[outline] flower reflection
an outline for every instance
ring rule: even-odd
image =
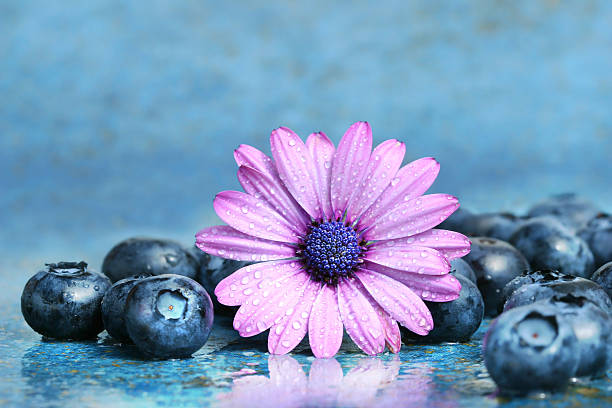
[[[400,361],[397,357],[391,360],[383,360],[379,358],[363,358],[345,375],[337,359],[317,359],[313,361],[307,376],[297,360],[287,355],[277,356],[271,355],[268,360],[269,378],[262,375],[250,375],[234,379],[232,391],[220,396],[220,407],[251,406],[284,407],[315,406],[320,407],[340,405],[345,406],[372,406],[379,391],[387,387],[395,381],[399,373]]]

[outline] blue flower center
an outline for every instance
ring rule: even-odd
[[[359,243],[357,232],[339,221],[330,221],[319,224],[314,223],[304,241],[301,252],[305,268],[313,280],[335,285],[340,278],[350,276],[359,262],[359,257],[363,250]]]

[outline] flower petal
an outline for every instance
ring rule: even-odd
[[[357,191],[364,176],[372,148],[372,132],[370,126],[367,122],[356,122],[345,133],[339,144],[333,159],[330,188],[332,206],[334,210],[334,215],[337,219],[342,216],[353,193]]]
[[[216,196],[213,202],[213,206],[218,216],[229,225],[237,230],[249,235],[257,237],[276,241],[298,243],[298,238],[299,228],[293,225],[271,207],[264,201],[248,194],[236,191],[223,191]]]
[[[282,321],[272,327],[268,336],[268,348],[270,353],[275,354],[284,354],[289,352],[295,348],[305,336],[308,326],[308,321],[311,310],[321,285],[315,281],[309,280],[297,303],[293,309],[293,314],[283,316]]]
[[[401,165],[406,150],[405,144],[394,139],[390,139],[385,141],[376,147],[372,153],[363,180],[357,189],[348,204],[347,219],[351,223],[357,219],[363,214],[365,210],[371,206],[387,187],[396,174]]]
[[[305,231],[310,221],[309,217],[286,189],[278,178],[274,179],[259,171],[247,166],[240,166],[238,173],[238,179],[244,189],[247,193],[265,201],[280,214],[289,221]]]
[[[398,324],[389,315],[364,288],[364,294],[378,315],[385,337],[385,343],[391,352],[398,353],[401,347],[401,335]]]
[[[301,272],[300,264],[294,260],[283,260],[281,261],[275,261],[265,262],[249,265],[239,269],[221,281],[215,288],[215,293],[220,303],[229,306],[237,306],[242,304],[254,294],[262,290],[269,290],[277,280],[282,280]]]
[[[385,240],[410,236],[423,232],[439,224],[449,216],[459,207],[458,200],[453,196],[445,194],[432,194],[415,198],[408,201],[397,206],[388,213],[381,215],[371,227],[365,232],[363,236],[367,241],[372,240]]]
[[[436,275],[444,275],[448,273],[450,269],[450,265],[447,259],[437,251],[431,248],[415,246],[408,246],[397,248],[370,248],[366,253],[365,258],[366,264],[373,263],[408,272],[417,274]]]
[[[282,127],[274,130],[271,134],[270,140],[272,153],[280,178],[294,198],[300,205],[311,217],[316,219],[320,216],[319,189],[313,160],[303,141],[292,130]]]
[[[370,248],[389,249],[397,249],[415,246],[415,245],[432,248],[441,253],[446,259],[450,260],[462,257],[466,255],[470,252],[471,241],[464,235],[453,231],[438,229],[432,229],[412,236],[388,240],[378,241],[372,244]]]
[[[406,286],[384,275],[363,269],[359,269],[355,274],[371,295],[391,317],[410,330],[421,335],[426,335],[433,327],[433,320],[430,312],[424,302],[413,292]]]
[[[425,193],[433,183],[439,172],[440,165],[435,159],[427,157],[416,160],[401,168],[392,180],[390,184],[375,202],[365,212],[359,221],[360,227],[366,227],[373,224],[381,215],[389,212],[397,205],[402,202],[418,197]]]
[[[380,265],[372,263],[366,263],[363,267],[369,270],[383,274],[407,286],[420,297],[426,301],[435,302],[442,302],[451,301],[459,297],[459,293],[461,289],[461,285],[455,277],[449,274],[438,276],[414,274]]]
[[[317,358],[329,358],[334,356],[339,349],[342,342],[343,334],[343,327],[339,312],[337,292],[337,288],[332,286],[323,285],[319,291],[312,308],[308,322],[309,340],[310,346],[313,353]]]
[[[330,195],[330,183],[332,163],[335,151],[335,147],[332,141],[322,132],[310,134],[306,141],[306,145],[313,159],[318,180],[320,194],[321,214],[326,221],[334,218]]]
[[[225,258],[244,261],[263,261],[283,259],[295,256],[295,247],[284,243],[266,240],[247,235],[228,226],[223,225],[221,226],[215,226],[203,229],[196,234],[196,246],[203,251],[213,255]]]
[[[259,171],[272,179],[278,179],[278,173],[272,159],[261,151],[249,145],[241,144],[234,152],[234,157],[238,166],[247,166]]]
[[[338,302],[342,321],[347,332],[352,339],[362,350],[368,354],[373,355],[380,353],[384,350],[385,340],[381,324],[377,313],[361,291],[359,283],[353,278],[347,278],[338,283]]]
[[[300,298],[300,294],[304,291],[306,284],[310,281],[307,272],[301,272],[276,281],[273,287],[264,288],[247,298],[241,305],[234,318],[233,326],[236,331],[237,329],[242,337],[249,337],[260,333],[266,330],[274,324],[279,322],[286,315],[292,315],[294,306]]]

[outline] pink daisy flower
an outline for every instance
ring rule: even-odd
[[[442,302],[457,299],[461,287],[458,280],[449,274],[450,260],[469,253],[470,241],[459,233],[434,228],[459,207],[456,197],[444,194],[423,195],[439,173],[439,164],[432,158],[419,159],[401,168],[406,145],[394,139],[385,141],[372,150],[372,133],[368,122],[357,122],[348,129],[337,148],[323,132],[310,134],[305,144],[291,129],[282,127],[273,131],[270,138],[273,159],[251,146],[242,145],[233,153],[239,166],[238,178],[245,192],[223,191],[216,196],[213,203],[216,214],[229,225],[209,227],[197,233],[196,244],[202,251],[225,258],[259,262],[240,269],[219,283],[215,290],[218,300],[225,305],[240,306],[232,324],[242,337],[252,336],[269,329],[268,347],[271,354],[285,354],[291,350],[308,334],[311,349],[316,357],[328,358],[336,354],[342,342],[344,328],[353,341],[366,353],[372,355],[382,352],[386,346],[393,352],[398,352],[401,345],[398,323],[417,334],[426,335],[433,327],[432,317],[423,300]]]

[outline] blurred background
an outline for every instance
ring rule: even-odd
[[[551,193],[573,191],[591,199],[605,209],[612,210],[612,52],[612,1],[453,1],[341,2],[315,1],[220,2],[196,0],[135,2],[90,0],[85,2],[7,1],[0,2],[0,240],[3,276],[18,275],[17,288],[45,262],[86,259],[98,270],[105,253],[120,240],[137,234],[172,238],[190,246],[198,229],[219,222],[211,207],[216,192],[239,188],[232,152],[242,142],[269,152],[269,131],[284,124],[304,136],[322,129],[337,143],[348,126],[359,119],[371,122],[376,143],[394,137],[407,143],[406,162],[425,156],[435,156],[441,163],[441,173],[432,190],[458,195],[464,207],[477,211],[524,211],[529,205]]]

